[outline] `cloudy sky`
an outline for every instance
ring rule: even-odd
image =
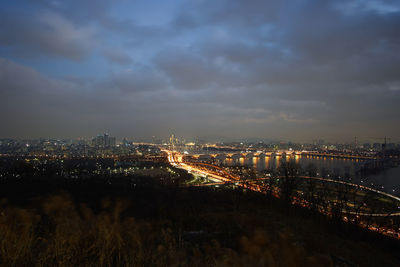
[[[309,1],[305,0],[275,1],[253,0],[162,0],[129,1],[125,0],[20,0],[2,2],[0,9],[0,137],[89,137],[105,131],[120,138],[166,137],[171,133],[188,138],[193,136],[240,138],[256,137],[300,141],[322,138],[337,141],[389,136],[395,139],[400,137],[400,0],[359,0]]]

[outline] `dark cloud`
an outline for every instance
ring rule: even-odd
[[[13,13],[4,11],[0,28],[0,47],[22,58],[35,56],[42,60],[54,57],[83,61],[106,59],[105,75],[92,77],[83,73],[81,77],[55,78],[46,73],[6,60],[0,60],[1,107],[2,111],[1,122],[9,126],[5,135],[13,135],[25,127],[35,129],[34,124],[41,125],[40,129],[60,135],[64,132],[74,136],[73,129],[87,134],[106,128],[120,136],[130,134],[138,136],[166,135],[172,132],[188,136],[202,135],[236,137],[278,137],[297,140],[312,139],[318,136],[328,139],[350,139],[356,136],[399,136],[400,98],[400,5],[395,1],[262,1],[225,0],[221,1],[196,1],[184,2],[166,25],[146,23],[137,18],[112,12],[114,5],[109,1],[82,1],[77,12],[71,11],[79,5],[77,1],[41,1],[36,12],[22,20]],[[13,119],[5,115],[15,111]],[[23,126],[28,117],[30,126]],[[52,129],[56,124],[60,130]]]
[[[37,57],[41,55],[47,55],[61,57],[73,60],[82,60],[90,55],[91,50],[95,44],[93,38],[94,30],[88,27],[76,26],[64,17],[56,13],[45,11],[34,14],[24,13],[0,13],[2,23],[0,25],[0,45],[8,47],[17,56],[22,56]]]
[[[163,75],[148,67],[137,67],[134,69],[129,69],[111,76],[110,85],[115,86],[122,91],[130,93],[133,92],[145,92],[161,90],[167,88],[168,84],[166,79]]]
[[[202,55],[197,55],[190,51],[185,52],[173,50],[174,51],[169,50],[162,53],[155,58],[155,62],[158,68],[168,75],[171,80],[173,85],[178,89],[188,90],[197,89],[204,89],[213,88],[217,86],[219,82],[226,81],[230,79],[227,76],[224,80],[224,74],[222,69],[218,68],[217,64],[210,59],[210,60]]]
[[[128,65],[132,63],[134,63],[133,62],[130,56],[125,53],[123,49],[117,48],[110,48],[102,50],[102,53],[108,60],[111,63],[113,63],[121,65]]]
[[[87,24],[88,22],[97,21],[97,20],[107,16],[108,12],[112,7],[112,2],[107,0],[71,0],[67,1],[57,0],[27,0],[27,2],[31,2],[36,8],[45,9],[68,17],[80,24]]]

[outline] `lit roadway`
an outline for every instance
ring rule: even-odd
[[[162,150],[168,154],[168,160],[171,165],[175,167],[184,169],[188,171],[188,172],[195,173],[200,175],[207,176],[207,178],[215,182],[231,182],[236,179],[238,180],[239,179],[235,177],[224,171],[219,174],[220,173],[210,171],[210,170],[198,168],[198,167],[191,166],[182,162],[182,157],[179,153],[168,151],[170,150]],[[208,165],[206,164],[197,164],[200,165]]]
[[[201,175],[206,176],[211,180],[218,183],[225,182],[239,182],[240,178],[228,173],[224,170],[214,165],[202,163],[195,163],[196,166],[190,165],[183,162],[181,153],[166,150],[162,150],[168,154],[168,160],[171,165],[175,167],[187,170],[189,172]],[[373,192],[378,194],[383,195],[400,203],[400,198],[368,187],[356,184],[328,179],[315,177],[308,177],[304,176],[298,178],[309,179],[313,179],[326,182],[341,184]],[[390,213],[359,213],[348,211],[344,214],[372,217],[387,217],[400,216],[400,212]],[[380,233],[400,239],[400,231],[395,232],[391,229],[382,229],[381,227]],[[309,207],[310,203],[305,200],[294,197],[293,202],[294,204],[298,204],[305,207]],[[253,183],[250,183],[246,185],[240,185],[254,191],[263,192],[259,186]],[[366,227],[371,230],[375,231],[380,229],[372,225],[367,225],[361,221],[361,226]],[[319,207],[319,210],[324,213],[329,214],[323,207]],[[203,167],[211,167],[216,169],[218,171],[213,171],[206,168],[200,168]],[[276,190],[273,191],[274,196],[278,197]],[[348,221],[347,216],[342,219]]]

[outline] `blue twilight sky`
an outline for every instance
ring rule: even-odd
[[[320,138],[336,141],[388,136],[400,141],[400,0],[315,0],[267,1],[221,0],[217,1],[197,0],[130,1],[126,0],[76,0],[66,1],[44,0],[2,1],[0,9],[0,137],[89,137],[105,131],[117,136],[141,139],[153,136],[164,137],[172,133],[188,138],[198,136],[208,137],[245,138],[253,137],[286,139],[304,141]]]

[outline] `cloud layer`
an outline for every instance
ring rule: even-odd
[[[323,138],[331,140],[350,140],[357,136],[363,138],[389,136],[400,139],[400,52],[400,4],[396,1],[248,1],[239,0],[219,1],[166,1],[162,7],[156,2],[116,3],[108,1],[27,1],[2,6],[0,10],[0,122],[3,129],[0,133],[1,137],[25,137],[54,136],[67,137],[90,136],[106,130],[119,137],[144,138],[154,136],[164,137],[173,132],[181,136],[222,136],[230,138],[244,138],[251,137],[308,140]]]

